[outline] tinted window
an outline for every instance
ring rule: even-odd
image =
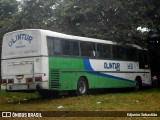
[[[53,55],[54,54],[53,49],[53,39],[49,37],[47,37],[48,50],[48,54],[51,55]]]
[[[111,50],[111,45],[103,45],[103,52],[104,58],[111,58],[112,53]]]
[[[116,46],[112,46],[112,49],[113,59],[117,59],[117,53]]]
[[[126,60],[135,61],[137,60],[137,49],[136,48],[128,47],[126,46],[125,50],[126,56]]]
[[[124,47],[120,46],[117,46],[113,45],[112,48],[113,54],[113,58],[116,59],[124,60],[126,58],[125,54],[125,50]]]
[[[148,54],[148,52],[144,50],[138,50],[138,54],[139,68],[142,69],[148,69],[149,67]]]
[[[51,55],[68,55],[75,56],[79,56],[79,42],[77,41],[68,40],[57,38],[51,37],[47,37],[48,50],[48,54]]]
[[[79,45],[77,41],[70,41],[70,43],[71,55],[75,56],[79,56]]]
[[[81,42],[80,47],[81,45],[81,56],[95,57],[95,44],[94,43],[86,42]]]
[[[62,47],[63,55],[71,55],[70,46],[70,41],[66,40],[62,40]]]
[[[68,55],[75,56],[79,56],[79,46],[77,41],[66,40],[62,40],[62,45],[63,55]]]
[[[54,55],[62,55],[62,51],[61,40],[57,38],[54,38],[53,43],[53,47]]]
[[[111,49],[111,45],[103,44],[97,44],[97,57],[102,58],[111,58],[112,54]]]
[[[97,44],[97,57],[100,58],[104,58],[103,55],[104,57],[103,52],[103,44]]]
[[[62,39],[50,37],[47,37],[48,51],[49,56],[50,55],[54,55],[52,54],[57,55],[61,55],[62,53],[61,40]]]

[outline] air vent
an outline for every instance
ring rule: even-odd
[[[50,70],[50,88],[52,89],[56,89],[60,88],[60,84],[59,81],[60,77],[60,73],[59,70]]]

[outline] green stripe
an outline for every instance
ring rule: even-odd
[[[129,87],[134,86],[134,84],[133,82],[125,81],[119,81],[118,79],[103,77],[105,76],[99,76],[87,73],[83,64],[83,59],[79,58],[75,58],[49,57],[49,89],[52,90],[76,90],[77,88],[77,82],[80,76],[85,76],[87,79],[89,84],[89,88],[112,88]]]

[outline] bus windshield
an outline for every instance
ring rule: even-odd
[[[20,57],[33,56],[37,56],[41,54],[41,46],[40,48],[41,43],[40,32],[33,30],[20,30],[22,31],[17,31],[8,33],[4,36],[3,40],[2,51],[2,59],[13,58]]]

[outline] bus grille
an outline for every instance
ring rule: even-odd
[[[50,70],[50,85],[51,89],[59,88],[60,86],[59,80],[60,78],[60,74],[59,70]]]

